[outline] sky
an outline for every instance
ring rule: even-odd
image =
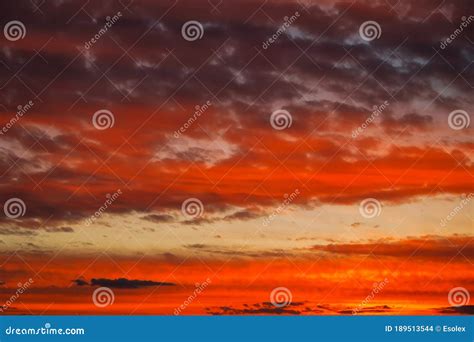
[[[292,0],[194,1],[119,1],[85,2],[60,0],[41,2],[24,0],[0,5],[2,31],[0,51],[0,190],[3,212],[0,216],[0,314],[180,314],[237,315],[277,314],[300,315],[370,314],[472,314],[474,240],[473,219],[474,178],[473,101],[474,20],[469,0],[296,1]]]

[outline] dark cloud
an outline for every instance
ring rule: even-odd
[[[441,314],[445,314],[464,315],[474,315],[474,305],[462,305],[464,306],[454,307],[449,307],[437,308],[436,311]]]
[[[423,237],[400,239],[401,240],[391,239],[385,239],[374,241],[367,243],[339,243],[323,245],[315,245],[310,248],[311,250],[344,255],[369,255],[391,257],[405,257],[435,259],[458,259],[461,261],[474,257],[474,237],[463,235],[439,236],[428,235]]]
[[[253,258],[276,258],[284,256],[288,257],[293,255],[293,252],[288,250],[278,249],[251,251],[240,249],[231,248],[223,246],[202,244],[193,244],[183,245],[183,247],[189,249],[202,253],[207,253],[215,255],[221,255],[234,257]]]
[[[46,232],[54,233],[57,232],[61,232],[70,233],[74,232],[74,229],[71,227],[61,226],[63,227],[55,227],[45,228]]]
[[[103,286],[113,288],[122,288],[135,289],[143,287],[162,286],[175,286],[175,283],[165,282],[160,282],[148,280],[131,280],[124,278],[113,279],[97,278],[93,278],[90,282],[90,286]]]
[[[79,278],[72,281],[78,286],[85,286],[90,284],[86,281],[86,280],[82,278]]]
[[[223,218],[224,221],[243,220],[250,220],[261,217],[263,215],[262,213],[249,210],[242,210],[229,215],[228,215]]]
[[[275,307],[272,303],[268,302],[264,302],[260,303],[250,304],[245,304],[240,308],[230,306],[210,307],[205,309],[208,314],[215,315],[282,315],[299,315],[304,312],[311,309],[304,307],[304,302],[293,302],[283,307]]]
[[[376,306],[371,306],[357,307],[350,309],[349,308],[340,310],[339,309],[338,313],[343,314],[351,314],[351,316],[355,312],[358,314],[371,314],[388,313],[393,312],[393,308],[387,305],[374,305]],[[353,311],[356,310],[358,311]]]
[[[143,219],[151,222],[158,223],[165,223],[172,222],[174,221],[174,217],[170,215],[164,214],[151,214],[141,218]]]
[[[198,189],[198,196],[207,206],[225,215],[228,207],[248,208],[221,218],[225,221],[256,219],[259,213],[250,209],[275,205],[275,197],[290,192],[303,182],[311,191],[302,192],[294,204],[310,206],[321,203],[352,204],[370,196],[396,203],[423,196],[459,194],[473,189],[469,145],[456,152],[451,148],[472,135],[472,127],[459,133],[449,132],[446,115],[455,108],[472,108],[472,48],[473,30],[466,30],[444,50],[439,43],[449,36],[472,7],[468,0],[400,1],[392,6],[382,1],[342,1],[305,4],[295,1],[269,1],[220,2],[218,17],[209,1],[193,1],[193,13],[204,25],[204,37],[194,44],[183,39],[180,31],[189,10],[186,3],[170,1],[132,3],[129,11],[122,2],[41,2],[39,11],[28,0],[20,0],[16,7],[4,1],[0,6],[1,16],[23,21],[27,27],[27,37],[15,42],[5,41],[0,52],[1,126],[10,121],[18,105],[33,99],[34,107],[3,135],[0,150],[0,172],[5,183],[1,195],[22,198],[28,205],[27,217],[49,219],[51,224],[63,228],[87,218],[103,205],[106,195],[126,183],[129,188],[108,210],[108,214],[178,210],[183,200]],[[371,125],[384,136],[361,137],[347,145],[351,131],[365,121],[375,106],[389,100],[391,106],[381,114],[381,124]],[[117,114],[114,129],[99,132],[90,126],[92,113],[105,106]],[[293,120],[291,129],[276,135],[269,125],[269,117],[278,106],[290,110]],[[380,38],[369,43],[359,38],[359,25],[368,20],[378,20],[383,30]],[[213,105],[178,139],[169,137],[208,99]],[[123,16],[87,52],[83,47],[103,26],[106,19],[121,10]],[[298,11],[300,15],[290,28],[265,50],[261,45],[281,27],[283,20]],[[357,177],[357,187],[350,187],[354,179],[348,173],[344,179],[312,177],[320,171],[333,175],[348,171]],[[173,223],[172,215],[152,214],[143,218],[154,223]],[[213,217],[182,221],[184,225],[201,225],[217,222]],[[449,138],[442,148],[437,148],[426,133]],[[405,131],[422,141],[400,143],[398,136]],[[35,233],[6,227],[0,234],[31,235]],[[419,178],[420,173],[435,169],[433,177]],[[281,174],[273,174],[283,160],[285,169]],[[257,179],[265,191],[254,192]],[[158,20],[149,13],[164,14]]]

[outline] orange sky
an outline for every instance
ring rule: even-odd
[[[23,22],[26,36],[16,40],[3,34],[0,52],[0,191],[5,214],[0,217],[0,314],[172,314],[195,292],[196,284],[211,281],[179,314],[351,314],[356,307],[360,314],[436,314],[473,313],[469,300],[459,307],[452,305],[450,291],[459,287],[474,294],[473,261],[474,132],[472,123],[472,31],[464,31],[446,49],[438,46],[455,29],[469,10],[463,1],[400,1],[395,5],[377,1],[321,1],[316,3],[247,0],[213,5],[207,1],[143,1],[125,6],[122,2],[80,4],[76,1],[17,6],[0,5],[2,17]],[[93,292],[101,286],[112,290],[115,303],[103,308],[93,304]],[[195,41],[184,35],[182,28],[189,20],[198,20],[203,36]],[[368,41],[359,30],[369,20],[380,25],[380,37]],[[293,297],[282,308],[272,302],[272,291],[282,287]],[[118,11],[121,17],[91,45],[90,41]],[[29,278],[34,282],[17,298],[10,300]],[[7,205],[14,200],[23,210],[17,217]],[[105,127],[94,119],[102,112],[111,122]],[[278,31],[289,17],[295,20],[281,35]],[[277,113],[284,113],[284,128],[274,118]],[[33,105],[19,115],[17,111],[31,101]],[[263,44],[276,35],[275,41],[264,48]]]

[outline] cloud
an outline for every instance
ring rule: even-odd
[[[61,227],[55,227],[45,228],[46,232],[61,232],[70,233],[74,232],[74,229],[70,227],[66,227],[65,226]]]
[[[31,95],[27,87],[15,81],[15,70],[21,70],[20,78],[34,81],[33,90],[42,92],[40,101],[2,136],[0,171],[5,181],[4,195],[20,197],[28,204],[28,217],[43,219],[66,226],[79,222],[95,212],[104,202],[104,197],[128,181],[129,190],[108,209],[109,214],[179,211],[181,203],[191,194],[222,213],[225,221],[243,221],[258,218],[255,207],[265,210],[275,205],[275,200],[305,183],[307,187],[293,204],[305,206],[320,204],[353,204],[372,194],[389,202],[400,203],[420,197],[474,191],[471,177],[474,167],[469,146],[459,147],[472,133],[472,126],[460,132],[451,131],[446,122],[448,113],[454,108],[471,108],[470,87],[465,81],[473,78],[469,43],[463,36],[455,40],[455,48],[433,50],[453,29],[453,23],[470,11],[467,2],[457,0],[455,6],[424,1],[413,3],[405,2],[394,11],[379,2],[360,1],[355,4],[349,1],[308,4],[308,12],[297,1],[278,1],[265,4],[264,12],[273,18],[283,18],[297,11],[301,14],[288,31],[266,50],[261,45],[283,24],[278,20],[269,22],[267,16],[253,15],[260,2],[251,0],[244,4],[224,3],[219,5],[222,16],[213,16],[209,2],[199,0],[195,5],[207,30],[199,45],[192,46],[180,36],[186,8],[168,1],[133,4],[137,11],[125,11],[119,3],[89,4],[85,8],[95,19],[76,14],[78,9],[75,3],[42,3],[49,25],[37,16],[33,8],[25,8],[21,16],[28,25],[28,35],[17,42],[6,41],[0,56],[8,67],[0,79],[2,86],[0,118],[5,124]],[[369,117],[373,107],[393,97],[397,99],[380,116],[380,124],[374,123],[354,141],[350,133]],[[384,23],[382,37],[370,44],[359,38],[358,27],[369,17]],[[96,34],[101,22],[121,9],[125,15],[86,53],[78,50]],[[116,116],[114,128],[100,132],[91,126],[91,115],[106,104]],[[277,133],[269,123],[271,113],[281,106],[292,114],[292,127]],[[172,137],[208,99],[213,104],[178,138]],[[143,219],[158,223],[173,222],[166,214],[150,214]],[[115,45],[118,40],[122,46],[134,46],[132,58],[123,58],[123,51]],[[150,28],[149,17],[144,13],[168,13]],[[5,16],[18,17],[16,10],[2,3],[0,10]],[[97,80],[97,70],[105,70],[118,60],[110,74]],[[57,35],[66,28],[59,18],[73,18],[65,36]],[[186,225],[202,225],[214,222],[203,219],[182,223]],[[443,138],[443,148],[433,145],[432,136]],[[132,175],[124,161],[142,171]],[[242,211],[226,215],[228,207],[240,207]],[[402,131],[411,133],[403,142],[397,139]],[[285,70],[284,77],[275,77],[275,70]],[[419,107],[430,102],[429,114]],[[256,184],[270,191],[254,192]],[[122,145],[122,136],[130,137],[128,145]],[[341,178],[339,170],[351,170]],[[313,177],[323,170],[325,177]],[[160,48],[152,43],[159,40]]]
[[[238,307],[229,306],[211,307],[206,308],[207,313],[213,315],[299,315],[304,312],[307,312],[308,308],[301,307],[305,304],[302,302],[293,302],[284,307],[277,307],[269,302],[261,302],[263,303],[247,304],[243,304],[243,307],[238,308]]]
[[[436,310],[439,314],[443,314],[466,315],[474,315],[474,305],[462,305],[464,306],[454,307],[449,307],[437,308]]]
[[[257,258],[276,258],[284,256],[290,257],[294,254],[290,251],[281,249],[255,250],[255,251],[250,250],[238,249],[225,246],[203,244],[199,243],[197,244],[193,244],[183,245],[184,248],[192,250],[196,250],[200,252],[212,254],[216,256],[220,255],[234,257]]]
[[[159,282],[148,280],[130,280],[125,278],[111,279],[100,278],[96,279],[94,277],[91,281],[91,286],[103,286],[115,288],[135,288],[155,286],[175,286],[175,283],[165,282]]]
[[[243,221],[255,219],[261,217],[263,214],[257,211],[249,210],[242,210],[226,216],[222,219],[225,221],[231,221],[236,220]]]
[[[164,214],[151,214],[141,218],[143,219],[151,222],[158,223],[167,223],[172,222],[174,221],[174,217],[170,215]]]
[[[82,278],[79,278],[72,281],[78,286],[85,286],[90,284],[86,281],[86,280]]]
[[[101,278],[92,278],[89,284],[85,279],[80,278],[73,281],[79,286],[83,286],[87,285],[94,286],[101,286],[113,288],[134,289],[145,287],[162,286],[175,286],[175,283],[165,282],[160,282],[149,280],[132,280],[124,278],[111,279]]]
[[[366,243],[337,243],[325,245],[313,245],[310,250],[343,255],[369,255],[391,257],[399,257],[403,258],[407,257],[431,259],[432,260],[437,259],[448,260],[452,258],[463,260],[463,256],[466,258],[474,258],[474,236],[459,235],[443,236],[427,235],[419,237],[410,237],[398,240],[394,239],[384,239],[373,241]]]

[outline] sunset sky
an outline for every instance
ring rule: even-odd
[[[474,278],[474,123],[470,123],[474,109],[474,21],[470,0],[419,0],[311,1],[307,0],[175,1],[127,0],[99,2],[22,0],[0,3],[2,31],[0,51],[0,190],[3,209],[0,227],[0,314],[174,314],[181,305],[180,314],[353,314],[357,307],[357,314],[473,314]],[[94,290],[106,287],[114,300],[103,307],[95,303]],[[450,291],[461,287],[462,305],[454,305]],[[273,294],[280,288],[287,300],[282,306]],[[30,283],[22,294],[10,300],[26,282]]]

